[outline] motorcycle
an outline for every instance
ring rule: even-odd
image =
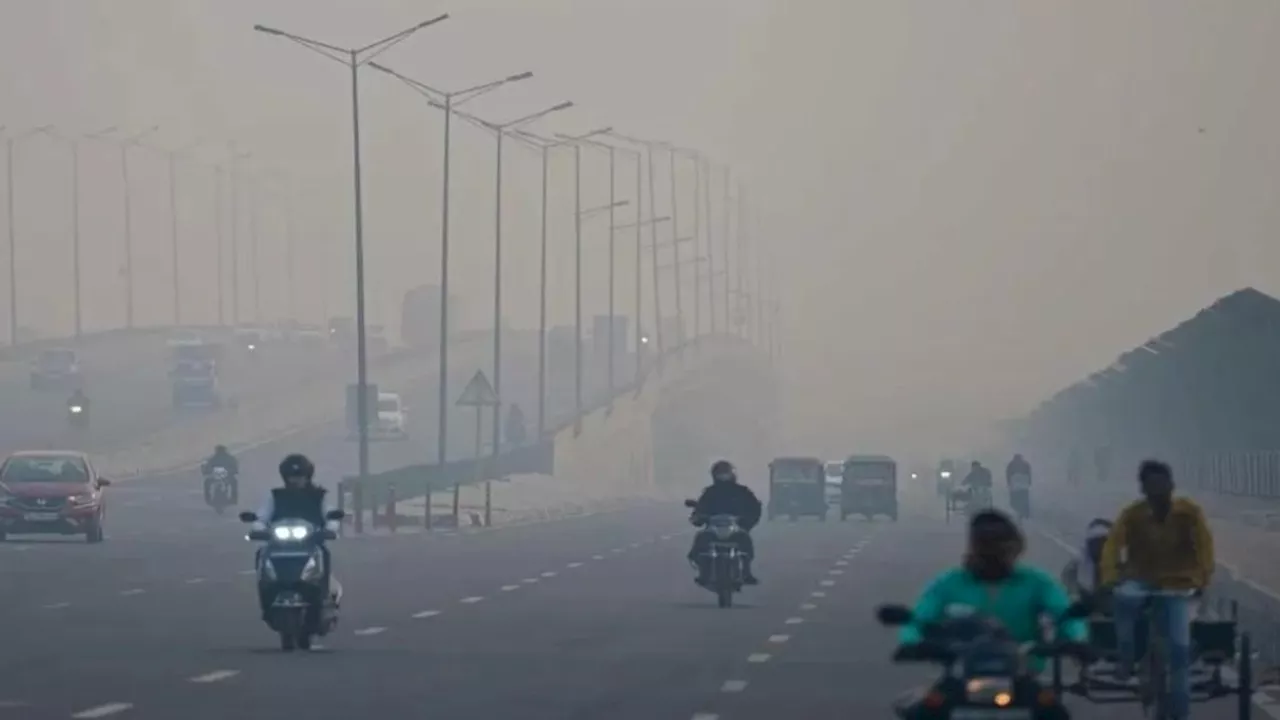
[[[900,663],[922,662],[940,665],[943,669],[942,677],[927,687],[900,697],[893,707],[896,716],[905,720],[925,720],[947,718],[955,720],[992,720],[1010,718],[1029,720],[1070,720],[1070,715],[1060,699],[1064,694],[1060,659],[1065,656],[1083,657],[1088,654],[1087,648],[1066,643],[1039,643],[1020,647],[995,620],[976,614],[966,614],[924,627],[924,642],[898,647],[893,660]],[[913,620],[911,611],[902,606],[888,605],[877,609],[878,620],[885,626],[909,625]],[[1042,684],[1028,666],[1028,655],[1052,660],[1051,691]],[[1076,603],[1067,610],[1065,617],[1080,619],[1087,617],[1090,611],[1086,605]]]
[[[1020,519],[1027,519],[1031,516],[1030,497],[1030,478],[1023,475],[1014,475],[1009,482],[1010,505]]]
[[[342,587],[331,577],[331,568],[325,567],[328,555],[324,550],[325,541],[336,539],[336,533],[299,519],[283,519],[264,529],[253,530],[246,535],[249,540],[267,543],[257,554],[256,566],[259,591],[272,598],[265,617],[268,626],[279,635],[281,649],[286,652],[311,649],[313,637],[326,635],[337,626]],[[326,515],[326,521],[340,521],[346,514],[340,510],[331,510]],[[256,513],[245,511],[238,516],[243,523],[258,522]],[[324,592],[327,577],[330,590]]]
[[[68,423],[73,427],[81,428],[88,426],[88,415],[87,408],[79,402],[72,402],[67,406],[68,418]]]
[[[736,539],[737,535],[743,532],[736,517],[724,513],[705,518],[705,527],[698,532],[711,533],[712,539],[702,558],[709,570],[708,579],[705,587],[717,595],[718,608],[731,608],[734,594],[742,590],[744,583],[746,554],[739,549]],[[697,503],[693,500],[686,500],[685,507],[696,508]]]
[[[226,467],[213,467],[204,479],[206,504],[212,506],[217,514],[222,514],[225,508],[235,504],[236,500],[231,473]]]

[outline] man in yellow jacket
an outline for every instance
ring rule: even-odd
[[[1190,499],[1173,496],[1174,485],[1171,468],[1163,462],[1148,459],[1139,468],[1139,482],[1144,498],[1126,507],[1115,522],[1101,555],[1099,573],[1102,586],[1114,587],[1114,604],[1119,655],[1118,679],[1127,681],[1132,673],[1135,650],[1135,627],[1147,598],[1153,602],[1153,623],[1149,635],[1159,633],[1168,640],[1171,712],[1174,720],[1187,720],[1189,709],[1190,624],[1194,614],[1195,596],[1208,587],[1215,566],[1213,540],[1203,510]],[[1122,551],[1126,559],[1121,568]]]

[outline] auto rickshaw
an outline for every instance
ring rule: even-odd
[[[845,461],[841,495],[841,521],[845,520],[850,514],[860,514],[869,519],[880,513],[896,521],[898,517],[897,486],[897,464],[891,457],[880,455],[852,455]]]
[[[822,459],[810,457],[786,457],[774,459],[770,464],[770,489],[767,516],[770,521],[779,516],[789,516],[793,521],[799,516],[813,515],[825,521],[828,508],[826,496],[825,468]]]

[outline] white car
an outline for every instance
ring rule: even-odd
[[[377,417],[371,428],[371,434],[380,437],[398,439],[407,439],[407,409],[398,393],[379,392],[377,402]]]

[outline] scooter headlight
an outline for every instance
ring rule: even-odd
[[[298,541],[305,540],[309,534],[309,529],[303,526],[282,526],[273,527],[273,534],[276,539],[282,541]]]
[[[83,408],[79,405],[72,405],[69,409],[72,414],[78,414],[82,412]]]
[[[949,479],[951,476],[951,472],[949,471],[942,471],[940,474],[941,478],[945,479]]]

